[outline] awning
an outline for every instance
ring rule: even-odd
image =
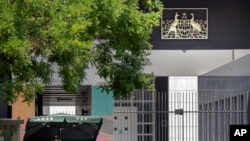
[[[26,125],[26,131],[24,137],[24,141],[52,141],[53,136],[58,136],[61,140],[62,141],[96,141],[97,136],[99,132],[100,128],[102,124],[102,119],[101,117],[89,116],[80,116],[61,114],[57,114],[55,115],[43,116],[33,117],[29,118]]]

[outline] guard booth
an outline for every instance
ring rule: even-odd
[[[0,141],[20,141],[20,125],[24,123],[24,120],[20,119],[11,119],[3,118],[5,119],[0,119]]]
[[[102,123],[102,118],[100,117],[88,116],[78,116],[66,114],[57,114],[53,115],[45,116],[30,117],[27,122],[25,130],[24,140],[22,141],[52,141],[54,137],[59,137],[57,138],[61,141],[96,141],[96,139],[100,130]]]

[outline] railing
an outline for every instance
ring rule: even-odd
[[[225,92],[219,93],[211,93],[199,91],[170,91],[165,93],[143,92],[138,92],[128,98],[116,99],[115,101],[114,116],[112,120],[114,126],[108,128],[113,128],[113,132],[112,136],[114,141],[189,141],[229,141],[229,126],[235,124],[247,124],[249,115],[247,108],[249,93],[236,93],[232,94],[232,90],[230,93]]]

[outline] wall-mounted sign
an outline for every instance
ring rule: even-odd
[[[153,46],[153,50],[200,50],[209,49],[213,50],[222,49],[250,49],[250,11],[249,13],[250,2],[246,0],[180,0],[162,0],[165,9],[163,11],[162,16],[161,23],[158,27],[154,28],[153,32],[149,41]]]
[[[163,16],[161,20],[161,39],[207,39],[208,37],[208,9],[206,8],[165,8],[163,11]]]

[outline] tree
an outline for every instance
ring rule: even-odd
[[[104,81],[101,86],[106,91],[113,91],[114,96],[125,96],[130,94],[133,90],[147,88],[150,84],[150,80],[153,74],[148,74],[143,71],[144,66],[150,63],[147,57],[150,53],[152,46],[148,41],[154,27],[158,26],[162,11],[162,3],[158,0],[9,0],[0,0],[0,7],[0,75],[2,79],[0,82],[1,96],[6,101],[14,102],[17,98],[17,94],[21,93],[27,103],[34,99],[36,93],[41,93],[45,84],[50,84],[53,71],[53,65],[59,65],[59,75],[62,79],[64,89],[72,93],[77,93],[79,86],[85,77],[85,71],[90,64],[96,67],[99,75]]]

